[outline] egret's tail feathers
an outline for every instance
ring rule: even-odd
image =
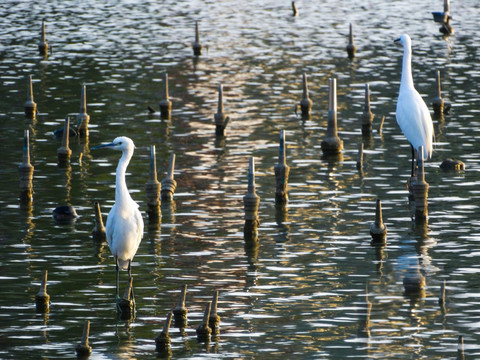
[[[124,260],[118,259],[118,264],[120,268],[124,270],[127,269],[129,264],[129,260]]]

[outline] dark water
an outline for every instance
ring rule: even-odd
[[[0,6],[0,72],[1,82],[0,123],[2,146],[0,177],[1,250],[0,267],[0,358],[74,358],[85,318],[91,320],[90,343],[93,348],[92,358],[156,358],[154,338],[161,332],[166,315],[176,303],[182,284],[188,284],[187,302],[189,322],[184,334],[172,326],[172,358],[372,358],[441,359],[457,357],[457,337],[463,334],[467,358],[480,356],[479,263],[479,204],[479,52],[476,39],[479,4],[472,0],[452,3],[454,35],[444,39],[430,13],[442,10],[442,1],[373,1],[353,6],[350,1],[297,2],[300,14],[292,18],[290,3],[272,1],[98,2],[93,1],[3,2]],[[115,270],[107,244],[97,244],[89,237],[93,226],[93,202],[100,201],[105,218],[114,200],[114,172],[120,153],[88,149],[121,135],[129,135],[138,146],[128,170],[127,185],[145,217],[145,235],[133,264],[137,312],[132,322],[117,320],[114,302]],[[404,31],[412,36],[414,84],[432,109],[435,70],[441,70],[443,96],[454,105],[451,114],[434,120],[436,137],[433,159],[426,163],[426,179],[430,185],[428,222],[418,223],[412,220],[405,185],[409,176],[409,145],[395,122],[395,105],[399,87],[402,51],[392,43]],[[173,205],[163,204],[161,222],[148,221],[145,188],[148,177],[150,145],[156,145],[158,176],[164,178],[171,152],[176,154],[175,178],[178,184]],[[88,139],[71,139],[72,158],[68,168],[58,168],[56,152],[61,143],[52,134],[63,125],[65,115],[77,116],[81,85],[86,84],[90,131]],[[260,197],[258,247],[246,248],[243,233],[243,198],[247,188],[248,157],[255,156],[257,193]],[[329,77],[337,78],[339,134],[346,148],[338,161],[323,160],[320,145],[326,130]],[[34,166],[34,204],[25,208],[19,205],[18,167],[22,158],[23,130],[31,129],[31,161]],[[290,201],[285,211],[275,207],[275,182],[273,167],[277,163],[279,130],[286,130]],[[220,337],[206,345],[197,342],[195,331],[214,290],[219,290]],[[370,83],[375,130],[385,114],[384,131],[363,139],[360,129],[365,83]],[[384,219],[388,227],[387,247],[379,249],[370,245],[369,225],[373,221],[377,197],[382,200]],[[226,138],[217,140],[213,121],[219,83],[224,84],[225,112],[231,116]],[[147,105],[158,109],[164,71],[168,71],[173,109],[171,121],[147,113]],[[293,110],[301,97],[301,73],[307,71],[313,110],[308,121],[296,116]],[[44,268],[49,271],[50,314],[36,314],[34,300]],[[425,277],[425,285],[419,298],[404,295],[403,278],[416,267]],[[80,217],[73,225],[57,225],[50,216],[55,206],[73,204]],[[23,113],[28,75],[33,75],[35,100],[40,111],[35,121],[26,120]],[[36,52],[42,18],[47,22],[47,39],[54,51],[46,60]],[[359,334],[367,288],[372,307],[369,339]],[[458,158],[467,164],[464,173],[444,173],[438,166],[447,157]],[[192,57],[193,26],[198,19],[205,53],[197,60]],[[353,22],[358,56],[349,62],[345,49],[349,22]],[[363,176],[356,168],[357,148],[362,141],[366,152]],[[437,303],[442,281],[447,280],[446,312]]]

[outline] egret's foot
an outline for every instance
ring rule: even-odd
[[[120,303],[122,299],[118,296],[116,296],[116,306],[118,314],[121,315],[122,313],[122,306],[121,308]]]

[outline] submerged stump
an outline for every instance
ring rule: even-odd
[[[288,195],[287,191],[290,168],[286,163],[286,156],[285,131],[281,130],[280,134],[279,147],[279,152],[278,163],[274,167],[275,177],[276,181],[276,185],[275,200],[276,204],[280,204],[288,202]]]
[[[49,308],[50,296],[47,292],[46,290],[47,286],[47,278],[48,272],[49,271],[45,270],[43,272],[42,279],[39,291],[35,296],[36,310],[39,313],[47,313],[49,312]]]
[[[33,198],[33,177],[34,167],[31,165],[30,160],[29,135],[29,130],[24,130],[23,156],[23,160],[18,169],[20,177],[20,202],[26,204],[32,203]]]
[[[343,147],[343,141],[338,137],[337,132],[337,109],[336,86],[336,79],[332,78],[329,81],[329,95],[328,118],[327,133],[322,142],[321,143],[321,148],[324,155],[338,155],[342,151]]]
[[[187,315],[188,311],[185,305],[187,289],[187,285],[185,284],[184,284],[181,291],[177,304],[173,310],[174,322],[175,320],[175,326],[179,328],[185,328],[187,323]]]
[[[169,354],[171,351],[170,347],[171,339],[169,335],[169,331],[173,314],[170,312],[167,316],[164,326],[162,330],[159,335],[155,338],[156,350],[158,352],[161,354]]]

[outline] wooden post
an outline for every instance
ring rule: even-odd
[[[353,32],[353,27],[351,23],[350,22],[349,29],[349,41],[347,47],[347,53],[349,58],[352,59],[355,57],[356,49],[356,47],[354,43]]]
[[[106,231],[105,227],[103,223],[102,215],[99,202],[95,202],[94,204],[95,218],[95,224],[91,234],[93,239],[97,241],[105,241],[106,239]]]
[[[71,149],[69,147],[69,128],[70,118],[67,116],[65,120],[64,128],[62,138],[62,145],[57,151],[58,161],[58,165],[62,167],[68,164],[70,157],[72,153]]]
[[[36,118],[37,110],[37,105],[34,101],[33,90],[33,86],[32,75],[29,75],[29,78],[27,92],[27,100],[24,105],[24,109],[25,115],[28,119],[34,119]]]
[[[200,41],[198,22],[197,20],[195,23],[195,40],[193,44],[193,51],[195,56],[200,56],[202,52],[202,47],[203,47]]]
[[[47,279],[48,271],[44,270],[41,283],[40,289],[38,293],[37,293],[35,297],[36,307],[36,311],[40,313],[47,313],[49,312],[49,308],[50,296],[47,292],[46,290],[47,286]]]
[[[45,20],[42,20],[41,37],[41,38],[38,44],[38,48],[40,55],[44,56],[45,58],[48,54],[48,44],[46,40],[46,31]]]
[[[221,83],[218,88],[218,108],[217,113],[214,114],[214,119],[216,127],[216,135],[219,136],[224,136],[225,134],[225,130],[227,126],[230,119],[230,117],[226,115],[223,109],[223,87]]]
[[[85,320],[82,337],[81,343],[76,346],[76,352],[78,357],[83,358],[89,357],[92,351],[92,347],[89,344],[89,340],[90,322],[89,320]]]
[[[288,195],[287,191],[289,174],[290,169],[286,162],[286,152],[285,135],[285,131],[281,130],[280,134],[278,163],[274,167],[275,176],[276,180],[276,189],[275,198],[276,204],[279,204],[288,202]]]
[[[375,221],[370,226],[370,233],[372,237],[372,243],[379,244],[385,244],[386,241],[387,229],[386,225],[383,222],[381,202],[380,199],[376,199],[376,204]]]
[[[302,88],[303,90],[302,99],[300,102],[300,106],[302,114],[303,117],[307,118],[310,116],[312,107],[312,101],[309,97],[308,84],[307,80],[307,76],[305,72],[303,72],[302,79]]]
[[[337,109],[336,86],[336,79],[332,78],[329,81],[329,97],[328,118],[327,133],[322,142],[321,143],[321,147],[324,155],[338,155],[342,151],[343,147],[343,142],[337,135]]]
[[[19,166],[20,182],[20,203],[31,203],[33,199],[33,176],[34,168],[30,162],[29,136],[29,130],[24,130],[23,160]]]
[[[370,101],[370,92],[369,83],[365,84],[365,97],[364,110],[361,118],[362,128],[362,134],[364,135],[368,135],[371,133],[372,129],[372,124],[374,116],[371,110]]]
[[[169,119],[171,113],[172,103],[169,98],[168,79],[168,74],[165,72],[163,75],[163,98],[160,102],[159,107],[160,105],[161,118],[165,119]]]
[[[197,337],[198,341],[203,342],[208,342],[211,334],[212,330],[209,326],[210,308],[211,304],[212,303],[208,302],[205,308],[203,320],[202,319],[202,324],[196,329]]]
[[[169,165],[166,178],[162,180],[161,185],[161,200],[168,202],[173,200],[173,196],[177,185],[176,181],[174,179],[175,157],[175,153],[172,153],[170,158]]]
[[[188,311],[185,305],[187,289],[187,285],[185,283],[182,288],[180,296],[179,296],[177,304],[173,310],[173,314],[175,322],[175,326],[179,328],[183,328],[186,326],[187,322],[187,315]]]
[[[88,126],[90,118],[90,117],[87,113],[86,89],[86,85],[83,85],[81,90],[80,109],[79,113],[77,116],[77,123],[79,124],[78,129],[78,133],[80,137],[84,137],[88,136]]]
[[[155,338],[156,350],[158,352],[162,354],[170,354],[171,350],[170,347],[171,339],[169,335],[169,331],[171,323],[172,317],[172,312],[170,312],[167,316],[164,326],[162,330],[159,335]]]

